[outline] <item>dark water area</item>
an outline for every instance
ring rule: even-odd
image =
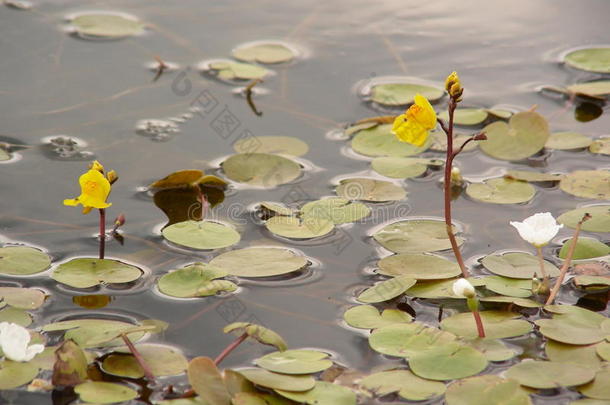
[[[20,279],[0,276],[0,283],[16,281],[25,287],[42,287],[51,294],[45,305],[34,313],[34,327],[70,316],[95,313],[129,319],[158,319],[171,323],[167,332],[151,339],[178,346],[188,357],[217,355],[232,339],[221,328],[234,320],[261,323],[282,335],[292,348],[316,348],[332,353],[336,363],[365,372],[399,361],[380,356],[369,347],[365,334],[343,324],[343,312],[356,302],[356,294],[380,278],[373,273],[377,259],[390,255],[369,236],[384,224],[405,216],[442,217],[441,171],[430,171],[423,177],[404,181],[408,199],[394,203],[370,204],[374,215],[318,240],[296,242],[271,235],[253,211],[255,202],[309,200],[335,195],[334,188],[340,178],[371,174],[368,159],[350,153],[348,143],[331,135],[345,123],[384,113],[371,107],[357,95],[357,83],[386,75],[411,76],[441,84],[450,71],[458,71],[465,89],[464,105],[488,107],[503,105],[525,110],[534,105],[548,120],[552,131],[577,131],[592,137],[610,133],[610,117],[606,108],[600,117],[588,122],[577,122],[573,107],[537,92],[541,85],[563,86],[602,77],[595,74],[577,71],[559,63],[560,54],[574,47],[608,43],[610,3],[604,0],[480,1],[297,1],[89,1],[40,1],[29,11],[0,7],[0,141],[20,142],[31,147],[19,150],[15,161],[0,163],[0,243],[22,243],[43,248],[57,263],[76,256],[97,256],[97,216],[63,206],[61,200],[77,196],[76,179],[94,157],[121,176],[111,192],[109,218],[126,213],[123,247],[114,240],[107,245],[108,256],[140,265],[148,274],[129,289],[104,288],[87,292],[112,295],[112,302],[100,310],[88,310],[72,303],[83,292],[60,286],[45,273]],[[224,201],[211,211],[212,218],[232,223],[243,237],[238,245],[220,251],[196,252],[173,247],[159,235],[166,218],[143,187],[179,169],[199,169],[223,177],[218,163],[233,153],[232,145],[246,130],[255,136],[278,135],[294,136],[306,142],[311,149],[301,160],[307,169],[296,181],[266,191],[232,183]],[[155,288],[156,277],[194,261],[208,261],[223,251],[256,245],[292,247],[312,259],[312,266],[302,273],[263,281],[239,279],[239,291],[228,296],[181,300],[165,298]],[[461,251],[469,264],[496,250],[532,250],[507,223],[545,210],[558,214],[590,201],[565,194],[556,186],[536,186],[536,196],[528,204],[500,205],[479,203],[463,195],[454,201],[454,217],[467,239]],[[230,57],[231,50],[241,43],[264,39],[283,40],[298,47],[302,55],[287,65],[270,66],[276,73],[259,86],[267,92],[253,99],[263,116],[255,116],[243,97],[232,93],[234,86],[203,75],[194,67],[203,60]],[[90,10],[118,11],[133,14],[150,25],[144,34],[114,41],[86,41],[63,31],[65,15]],[[528,162],[550,173],[610,168],[610,160],[603,155],[553,150]],[[189,116],[164,143],[136,133],[138,120],[176,118],[188,113],[204,90],[219,103],[212,112]],[[504,169],[529,169],[526,164],[497,161],[475,150],[455,159],[465,178],[473,181],[502,174]],[[80,159],[63,158],[42,145],[43,138],[61,135],[76,137],[86,143],[81,149],[92,153]],[[256,344],[246,344],[226,359],[224,367],[244,366],[270,349]],[[229,135],[215,131],[211,122],[224,108],[239,120],[239,127]],[[147,66],[157,56],[180,65],[176,71],[164,73],[156,82]],[[47,395],[7,393],[8,404],[51,404]],[[414,301],[417,319],[437,326],[437,306]],[[561,391],[558,396],[534,396],[536,404],[565,404],[575,395]],[[576,303],[577,293],[560,295],[560,302]],[[535,352],[525,338],[510,342]],[[565,227],[554,240],[560,241],[572,235]],[[427,152],[423,156],[442,157],[441,153]],[[552,262],[553,247],[544,250]],[[493,368],[505,369],[511,362]]]

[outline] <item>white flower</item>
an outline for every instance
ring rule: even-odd
[[[31,360],[36,354],[41,353],[44,349],[44,345],[40,344],[36,344],[28,346],[31,338],[28,329],[13,323],[1,322],[0,325],[0,346],[5,357],[8,359],[19,362],[25,362]]]
[[[453,283],[452,289],[454,294],[459,297],[466,298],[473,298],[476,294],[475,289],[469,281],[464,278],[461,278]]]
[[[537,213],[527,218],[522,222],[510,222],[510,224],[518,230],[520,237],[537,247],[542,247],[549,243],[552,238],[556,236],[558,232],[563,226],[558,224],[552,214],[548,212],[543,213]]]

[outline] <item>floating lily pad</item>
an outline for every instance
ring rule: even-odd
[[[289,216],[293,216],[297,214],[297,211],[284,205],[280,203],[270,202],[261,202],[260,205],[261,209],[269,212],[266,214],[274,214],[268,216],[278,215]]]
[[[217,405],[229,405],[231,402],[231,397],[225,384],[222,375],[212,360],[206,357],[197,357],[189,361],[187,373],[188,379],[194,391],[203,398],[205,398],[204,404]]]
[[[401,200],[405,198],[407,194],[403,188],[390,182],[379,180],[363,178],[342,179],[336,189],[337,196],[350,200],[359,200],[376,202],[395,201]]]
[[[158,280],[158,288],[164,294],[175,297],[184,298],[210,296],[222,291],[234,291],[238,288],[235,284],[227,280],[218,280],[229,273],[224,269],[202,263],[194,263],[164,275]]]
[[[28,310],[38,309],[44,302],[47,296],[44,292],[38,289],[32,288],[6,287],[0,287],[0,300],[10,306],[16,308]]]
[[[572,281],[576,287],[594,287],[601,288],[610,287],[610,277],[606,276],[577,276],[572,279]]]
[[[333,362],[327,359],[330,356],[326,353],[312,350],[285,350],[287,351],[270,353],[256,360],[255,364],[269,371],[285,374],[308,374],[320,372],[332,366]]]
[[[500,204],[514,204],[527,202],[533,198],[535,194],[535,188],[529,184],[524,182],[502,178],[494,178],[483,181],[483,183],[472,183],[467,186],[466,191],[469,197],[482,202]]]
[[[384,84],[378,84],[371,88],[371,100],[381,105],[394,106],[401,106],[411,104],[414,102],[414,97],[418,93],[425,97],[432,103],[437,101],[443,97],[444,93],[443,89],[425,85],[409,83],[386,83]]]
[[[497,118],[508,120],[514,113],[514,112],[509,110],[496,108],[492,108],[486,110],[489,114]]]
[[[405,312],[395,309],[385,309],[380,316],[378,309],[371,305],[358,305],[347,310],[344,314],[344,319],[347,324],[355,328],[366,329],[373,329],[398,323],[411,323],[412,317]]]
[[[81,400],[86,402],[107,404],[105,403],[114,403],[126,401],[137,398],[138,392],[124,385],[115,383],[96,381],[88,381],[74,387],[74,392],[78,394]]]
[[[478,351],[484,354],[488,361],[497,362],[509,360],[518,354],[515,350],[508,347],[500,340],[484,338],[476,338],[464,342]]]
[[[236,141],[233,145],[234,150],[239,154],[250,153],[282,154],[294,156],[301,156],[306,154],[310,147],[304,142],[296,137],[284,136],[257,136],[252,138],[243,138]]]
[[[280,335],[270,329],[257,324],[246,322],[234,322],[224,327],[222,332],[227,333],[236,332],[240,335],[246,334],[250,337],[258,341],[259,343],[276,347],[279,351],[285,351],[287,348],[287,344]]]
[[[480,302],[503,303],[513,304],[525,308],[538,308],[542,306],[542,304],[538,302],[531,299],[508,296],[503,296],[491,296],[480,298]]]
[[[578,197],[594,199],[610,200],[610,171],[600,170],[582,170],[580,171],[575,171],[564,176],[560,182],[560,189],[567,193]]]
[[[258,187],[271,188],[288,183],[297,178],[301,172],[301,166],[297,163],[287,158],[277,155],[265,153],[240,153],[230,157],[222,163],[222,168],[227,177],[234,181]]]
[[[165,239],[180,246],[184,246],[189,248],[205,250],[224,248],[238,243],[241,238],[239,233],[231,227],[220,223],[208,221],[184,221],[169,226],[163,229],[162,233]]]
[[[530,182],[539,182],[558,181],[562,179],[562,175],[557,174],[543,173],[527,171],[515,170],[508,170],[504,176],[516,180]]]
[[[602,342],[590,347],[594,347],[597,354],[600,357],[605,361],[610,361],[610,343],[606,342]]]
[[[495,375],[483,375],[465,379],[452,383],[447,389],[445,399],[448,405],[487,405],[497,403],[500,399],[504,404],[517,405],[533,405],[528,393],[524,390],[516,380],[504,379]]]
[[[376,303],[390,300],[404,293],[408,289],[416,283],[416,280],[406,275],[401,275],[384,281],[362,292],[357,298],[358,301],[365,303]]]
[[[372,374],[360,380],[360,386],[381,397],[393,393],[397,393],[401,398],[412,401],[421,401],[430,399],[442,395],[445,391],[445,384],[421,378],[417,376],[408,370],[393,370],[389,371],[385,371]]]
[[[321,381],[317,381],[313,389],[305,392],[293,392],[277,389],[276,390],[277,393],[287,398],[302,404],[315,405],[356,405],[356,394],[348,388],[332,383]]]
[[[307,216],[301,218],[290,216],[274,216],[265,223],[266,228],[274,234],[288,238],[297,239],[306,239],[324,236],[329,233],[334,229],[334,223],[330,220]]]
[[[589,152],[597,154],[610,155],[610,137],[604,137],[594,141],[589,147]]]
[[[410,357],[433,348],[448,345],[457,338],[454,334],[431,327],[419,322],[414,322],[406,324],[395,324],[381,327],[373,331],[369,338],[369,344],[373,350],[386,355],[401,357]]]
[[[359,131],[353,138],[351,142],[351,146],[354,151],[362,155],[374,157],[383,156],[404,157],[418,154],[426,150],[429,146],[431,141],[420,147],[401,141],[391,132],[392,124],[384,124]]]
[[[22,309],[10,307],[6,307],[1,309],[0,310],[0,322],[5,322],[14,323],[19,325],[25,327],[29,326],[32,322],[32,316],[27,312]]]
[[[248,80],[261,79],[272,72],[260,66],[248,63],[244,63],[227,60],[217,60],[209,63],[206,67],[210,70],[215,72],[218,78],[225,80]]]
[[[541,278],[541,271],[539,262],[537,257],[528,253],[520,252],[510,252],[501,254],[494,254],[486,256],[481,260],[481,264],[488,270],[498,275],[511,278],[520,279],[531,279],[536,275]],[[558,276],[560,272],[558,268],[550,262],[545,260],[545,271],[550,277],[554,277]]]
[[[9,152],[5,149],[1,147],[0,148],[0,161],[6,161],[11,159],[11,156]]]
[[[82,348],[93,347],[98,347],[119,346],[125,344],[122,339],[114,339],[103,344],[88,344],[92,340],[109,333],[116,333],[118,334],[129,331],[138,326],[130,323],[120,321],[104,319],[96,319],[84,318],[51,323],[43,326],[42,330],[46,332],[61,331],[65,331],[64,336],[64,340],[71,339]],[[135,342],[143,337],[146,332],[139,332],[129,333],[129,337],[132,342]]]
[[[483,278],[485,283],[485,287],[489,290],[499,294],[513,297],[526,298],[532,295],[532,280],[523,280],[498,276],[489,276]]]
[[[45,253],[37,249],[25,246],[7,246],[0,248],[0,274],[13,275],[28,275],[38,273],[47,269],[51,263],[51,258]]]
[[[436,131],[431,131],[429,137],[431,144],[430,149],[434,151],[446,152],[447,148],[447,137],[444,131],[440,130]],[[470,135],[454,134],[453,144],[453,148],[456,150],[462,147],[466,141],[472,137]],[[461,152],[467,152],[476,149],[478,146],[479,141],[473,141],[466,144]]]
[[[306,257],[297,255],[291,250],[283,248],[247,248],[226,252],[214,258],[209,264],[226,271],[230,274],[245,277],[266,277],[289,273],[304,268],[309,263]]]
[[[557,132],[550,135],[545,145],[546,148],[562,150],[568,150],[579,149],[588,147],[592,143],[592,139],[580,133],[574,132]]]
[[[519,319],[520,315],[515,313],[503,311],[481,311],[480,314],[487,338],[499,339],[504,338],[520,336],[529,333],[533,328],[529,322]],[[441,323],[441,328],[456,335],[469,338],[474,338],[478,336],[476,325],[473,315],[469,312],[463,312],[443,319]]]
[[[573,84],[574,85],[567,86],[567,90],[572,93],[579,95],[582,95],[594,97],[605,96],[610,94],[610,80],[598,80],[589,82]]]
[[[407,290],[406,295],[412,297],[432,299],[445,298],[451,298],[455,299],[458,298],[462,299],[464,297],[459,297],[454,294],[452,287],[456,280],[457,279],[449,279],[445,280],[419,281],[416,285]],[[468,280],[474,287],[482,286],[485,284],[482,279],[468,278]]]
[[[506,371],[506,377],[516,380],[522,385],[529,387],[541,389],[548,389],[560,387],[567,387],[584,384],[591,381],[595,376],[595,371],[585,366],[573,364],[566,368],[565,363],[548,361],[533,361],[524,361],[513,366]]]
[[[475,108],[457,108],[454,113],[454,124],[456,125],[469,126],[478,125],[484,122],[488,117],[488,113],[485,109]],[[447,122],[448,122],[449,118],[448,111],[444,111],[439,114],[439,118]]]
[[[76,288],[88,288],[103,284],[126,283],[134,281],[140,278],[143,274],[142,270],[134,266],[116,260],[108,259],[84,258],[77,258],[69,261],[58,266],[50,277],[61,283]]]
[[[548,123],[541,115],[535,112],[521,112],[512,116],[509,122],[497,121],[486,126],[483,130],[487,136],[487,140],[480,142],[480,148],[488,155],[494,158],[502,160],[519,160],[527,158],[539,152],[545,145],[549,135]]]
[[[145,25],[140,21],[133,17],[117,14],[106,14],[97,13],[93,14],[81,14],[71,20],[70,23],[79,35],[87,37],[95,37],[113,39],[121,38],[139,34],[144,31]]]
[[[39,367],[32,362],[17,362],[9,360],[0,361],[0,390],[7,390],[16,388],[29,383],[38,375]]]
[[[294,391],[298,392],[311,390],[315,386],[315,381],[310,375],[291,375],[274,373],[261,368],[248,368],[235,370],[248,380],[255,384],[268,388],[279,390]]]
[[[441,220],[425,219],[408,219],[389,224],[374,234],[373,238],[385,248],[396,253],[412,253],[431,252],[449,249],[452,247],[448,237],[445,223]],[[464,242],[463,238],[456,236],[458,246]],[[455,233],[455,226],[453,230]]]
[[[420,377],[432,380],[441,380],[439,381],[459,379],[478,374],[486,368],[489,363],[483,354],[469,346],[465,346],[455,342],[451,342],[444,345],[435,347],[428,350],[422,351],[412,356],[409,360],[409,366],[412,372]]]
[[[303,215],[324,220],[330,220],[335,224],[339,224],[353,222],[360,220],[370,215],[371,209],[364,204],[356,202],[351,202],[344,198],[333,198],[335,197],[310,202],[304,205],[301,210]]]
[[[387,177],[401,179],[416,177],[426,173],[428,165],[439,166],[443,165],[445,161],[438,159],[410,158],[388,156],[375,158],[371,163],[373,170],[382,175]]]
[[[554,319],[541,319],[534,322],[538,325],[541,334],[550,339],[567,344],[578,345],[585,345],[597,343],[601,341],[606,337],[607,333],[603,331],[599,325],[596,325],[581,319],[575,318],[564,319],[555,317]]]
[[[545,352],[549,360],[554,362],[573,363],[583,366],[587,366],[596,370],[601,367],[602,362],[596,351],[596,345],[575,345],[567,344],[551,340],[548,340],[545,347]]]
[[[257,62],[265,64],[273,64],[287,62],[291,61],[295,56],[294,51],[285,45],[273,42],[261,43],[257,43],[247,44],[234,49],[232,53],[235,58],[242,61],[251,62]]]
[[[610,247],[594,238],[580,237],[577,241],[572,259],[576,260],[596,258],[610,254]],[[558,255],[561,259],[566,259],[569,249],[572,244],[572,239],[570,239],[564,243]]]
[[[584,222],[581,227],[582,231],[595,232],[610,232],[610,205],[595,205],[593,206],[587,206],[575,209],[564,213],[557,218],[558,222],[567,226],[575,229],[579,221],[580,221],[586,212],[592,217]]]
[[[426,254],[410,254],[402,253],[381,259],[378,263],[379,269],[378,273],[389,276],[405,276],[420,280],[425,279],[441,279],[452,278],[462,273],[457,263],[436,255]]]
[[[174,348],[169,346],[153,344],[137,344],[136,348],[141,355],[153,374],[158,377],[176,375],[184,373],[188,366],[188,362],[184,355]],[[105,372],[115,375],[131,378],[140,378],[144,376],[144,372],[127,347],[115,349],[115,352],[106,357],[102,363],[102,367]]]
[[[582,70],[601,73],[610,73],[610,48],[601,48],[590,48],[575,50],[565,55],[565,62],[572,67]]]
[[[601,400],[610,400],[610,367],[606,364],[602,369],[598,371],[595,375],[594,381],[580,387],[578,387],[578,391],[582,394],[590,398]]]

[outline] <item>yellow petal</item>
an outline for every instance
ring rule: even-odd
[[[418,122],[414,120],[409,120],[399,119],[399,117],[395,120],[392,131],[397,137],[400,141],[416,145],[417,146],[423,146],[427,140],[428,134],[428,130],[422,126],[418,124]]]
[[[91,207],[83,207],[82,214],[88,214],[93,208]]]
[[[80,176],[79,181],[81,188],[81,194],[78,198],[79,202],[85,206],[96,208],[106,208],[110,206],[106,201],[111,189],[110,183],[101,172],[92,169]]]
[[[425,97],[418,93],[414,99],[416,106],[420,107],[416,114],[416,120],[423,126],[428,129],[433,129],[436,127],[437,121],[436,113],[430,103]]]
[[[103,173],[104,169],[103,165],[96,160],[90,165],[90,169],[92,170],[95,170]]]
[[[80,203],[78,199],[65,199],[63,202],[64,205],[69,206],[76,206]]]

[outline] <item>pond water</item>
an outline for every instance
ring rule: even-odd
[[[33,312],[35,326],[80,314],[137,319],[159,319],[170,323],[168,330],[150,340],[169,343],[183,350],[187,357],[215,356],[232,340],[221,328],[234,321],[257,322],[281,334],[292,348],[315,348],[331,353],[336,363],[367,373],[380,366],[405,364],[372,351],[363,332],[344,325],[343,312],[357,303],[355,295],[381,278],[373,273],[379,258],[391,255],[370,237],[384,224],[403,217],[443,217],[441,170],[430,170],[424,176],[399,182],[408,192],[407,198],[393,203],[369,203],[374,215],[322,238],[299,242],[275,236],[265,229],[254,208],[259,201],[308,201],[335,195],[334,189],[340,178],[374,176],[368,158],[357,155],[335,134],[347,123],[368,117],[401,111],[375,108],[358,96],[359,84],[384,76],[411,76],[440,85],[450,71],[458,71],[465,90],[464,105],[527,110],[532,106],[549,121],[551,131],[576,131],[594,138],[608,133],[610,118],[605,107],[600,117],[583,123],[564,99],[543,96],[538,90],[543,85],[562,86],[603,77],[560,65],[560,55],[571,48],[607,43],[610,3],[604,0],[570,1],[465,1],[459,2],[367,1],[196,1],[164,2],[153,0],[76,2],[40,0],[29,11],[5,7],[0,11],[2,32],[0,70],[0,141],[24,144],[12,161],[1,163],[0,242],[40,246],[58,263],[77,256],[97,256],[97,216],[63,206],[62,200],[77,195],[77,178],[94,158],[121,176],[111,191],[108,220],[125,213],[124,246],[109,240],[106,256],[137,264],[147,271],[142,280],[127,288],[80,291],[59,285],[45,273],[26,278],[0,277],[0,283],[44,288],[50,295],[43,308]],[[232,144],[242,136],[291,135],[309,144],[309,152],[299,159],[306,169],[295,181],[268,190],[231,183],[223,202],[211,210],[210,217],[234,224],[242,240],[232,248],[210,251],[194,251],[175,247],[161,238],[160,230],[167,220],[144,187],[176,170],[199,169],[226,179],[218,164],[234,153]],[[304,272],[268,279],[240,279],[238,292],[224,296],[182,300],[166,298],[156,290],[156,278],[193,261],[207,262],[221,252],[255,245],[291,247],[309,257],[313,264]],[[556,184],[546,187],[535,185],[536,195],[529,203],[500,205],[480,203],[463,194],[453,202],[454,217],[467,239],[461,251],[468,264],[497,250],[533,251],[507,223],[548,210],[556,216],[590,200],[567,195]],[[198,73],[196,66],[203,61],[230,57],[232,48],[247,42],[267,39],[280,40],[295,46],[300,55],[288,64],[268,65],[275,73],[258,86],[254,101],[262,116],[255,115],[243,96],[233,93],[235,86]],[[504,169],[533,169],[552,172],[610,169],[607,155],[549,149],[526,163],[503,162],[473,150],[455,159],[467,181],[502,175]],[[112,11],[132,14],[149,25],[144,33],[119,40],[87,40],[66,32],[66,16],[89,11]],[[244,344],[223,362],[224,367],[243,366],[270,350],[265,345]],[[108,294],[113,298],[107,306],[93,310],[74,305],[73,298],[87,293]],[[75,146],[85,154],[58,153],[43,140],[62,135],[83,141]],[[438,326],[438,306],[410,300],[417,320]],[[562,389],[551,396],[534,395],[536,404],[565,404],[579,395]],[[50,394],[14,394],[12,404],[51,404]],[[179,65],[153,81],[155,72],[146,67],[156,56]],[[510,342],[525,349],[524,358],[537,354],[541,342],[520,338]],[[235,131],[219,130],[213,123],[219,113],[233,115]],[[213,99],[216,107],[208,113],[191,109],[204,92],[206,100]],[[148,136],[135,128],[144,120],[151,120],[161,137]],[[565,291],[558,302],[574,304],[582,294]],[[573,231],[565,226],[555,240],[569,238]],[[511,361],[490,368],[495,373],[515,363]],[[426,151],[425,157],[443,158],[443,154]],[[554,248],[546,248],[547,259],[553,261]],[[450,249],[440,254],[452,259]],[[444,316],[457,312],[449,307]]]

